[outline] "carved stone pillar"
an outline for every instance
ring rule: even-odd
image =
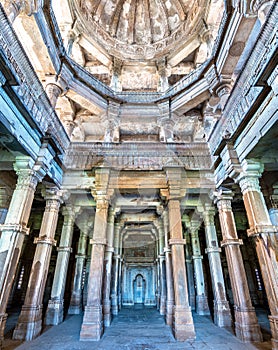
[[[42,305],[46,279],[48,272],[52,248],[56,243],[54,239],[56,227],[57,226],[58,214],[61,201],[61,194],[56,187],[52,188],[47,188],[44,195],[46,202],[46,206],[42,221],[39,237],[35,238],[34,243],[37,244],[35,254],[33,261],[27,290],[24,303],[15,329],[13,335],[13,339],[24,340],[32,340],[40,334],[42,326]]]
[[[161,315],[166,315],[166,302],[167,298],[166,289],[166,277],[165,256],[164,250],[165,240],[165,233],[163,225],[162,218],[160,218],[158,223],[159,243],[158,247],[159,251],[158,260],[159,267],[160,285],[160,297],[159,310]]]
[[[184,234],[184,236],[186,240],[185,251],[186,267],[188,284],[189,300],[189,304],[191,308],[191,310],[195,310],[196,308],[196,298],[195,287],[194,274],[192,254],[191,243],[189,232],[187,229]]]
[[[89,235],[90,240],[89,238],[87,253],[86,257],[87,257],[86,261],[86,265],[85,270],[86,270],[85,275],[84,285],[83,292],[83,309],[85,309],[85,307],[87,304],[88,290],[89,278],[89,274],[91,262],[91,258],[92,250],[91,239]]]
[[[159,92],[164,92],[169,88],[169,84],[167,76],[167,69],[165,60],[162,60],[157,62],[157,66],[159,77],[159,82],[157,90]]]
[[[119,271],[120,251],[119,247],[120,231],[120,226],[117,222],[114,227],[114,251],[113,258],[112,273],[111,294],[111,301],[112,315],[117,315],[119,310],[118,301],[118,297],[119,277]]]
[[[100,339],[103,333],[103,318],[102,295],[103,274],[104,264],[104,255],[107,242],[106,234],[108,209],[109,204],[106,196],[97,195],[95,196],[96,202],[96,210],[93,236],[92,243],[91,266],[90,266],[88,290],[87,304],[85,310],[80,336],[80,340],[85,341],[96,341]]]
[[[206,251],[208,255],[210,269],[212,282],[212,286],[214,297],[214,322],[217,326],[222,327],[231,327],[231,315],[229,306],[228,302],[226,298],[226,294],[223,274],[220,256],[221,249],[218,245],[217,236],[214,221],[214,215],[215,211],[213,207],[207,206],[204,211],[203,215],[205,227],[206,241],[207,246]]]
[[[108,327],[111,323],[112,316],[111,309],[111,303],[110,294],[112,262],[112,257],[114,250],[113,246],[114,238],[114,225],[115,211],[113,208],[109,208],[108,216],[107,233],[107,244],[105,252],[104,263],[103,289],[103,310],[104,326]]]
[[[48,83],[45,88],[46,93],[53,108],[55,109],[57,102],[58,99],[62,92],[62,90],[57,84],[53,83]]]
[[[173,329],[174,335],[177,340],[182,341],[195,338],[195,333],[192,315],[189,303],[188,296],[187,279],[185,267],[184,246],[186,242],[183,238],[181,221],[180,202],[178,199],[168,199],[169,225],[169,229],[170,235],[169,244],[171,248],[172,256],[173,277],[174,293],[175,299],[173,323]]]
[[[173,322],[173,313],[174,299],[173,278],[172,264],[171,255],[171,249],[170,249],[168,241],[169,237],[169,222],[168,211],[166,208],[163,214],[163,220],[165,236],[165,248],[164,248],[166,267],[166,281],[167,291],[166,312],[166,324],[170,326],[172,326]]]
[[[246,274],[240,250],[240,246],[243,242],[238,237],[235,224],[235,221],[231,205],[232,195],[231,191],[219,191],[216,200],[219,213],[220,222],[223,239],[221,246],[225,248],[229,273],[230,277],[233,294],[235,318],[235,330],[236,336],[245,342],[251,342],[262,341],[262,334],[257,319],[254,307],[252,306]]]
[[[122,90],[122,84],[121,79],[122,71],[123,61],[115,57],[114,58],[112,68],[112,76],[110,86],[115,92],[121,92]]]
[[[51,293],[51,298],[48,303],[45,320],[45,325],[56,325],[60,324],[63,320],[64,316],[64,296],[67,273],[70,254],[72,251],[71,247],[72,243],[73,230],[75,217],[75,211],[71,206],[67,206],[63,208],[64,221],[59,245],[57,249],[58,252],[55,270]]]
[[[5,221],[7,215],[10,202],[11,198],[11,194],[9,188],[5,187],[0,187],[0,224],[3,224]]]
[[[202,261],[203,257],[201,253],[198,230],[200,226],[200,222],[196,220],[191,220],[190,225],[191,238],[192,250],[193,255],[192,256],[194,267],[195,276],[196,290],[196,313],[200,315],[208,315],[210,314],[205,287],[204,274],[203,269],[203,265]]]
[[[262,170],[261,164],[249,161],[244,161],[242,165],[242,171],[236,179],[240,186],[243,195],[243,199],[248,219],[250,229],[247,232],[248,236],[253,238],[255,243],[258,259],[260,266],[271,315],[269,317],[272,336],[272,343],[273,349],[278,349],[278,272],[277,253],[278,249],[277,244],[277,226],[273,226],[270,220],[269,215],[259,183],[259,177],[261,176]]]
[[[4,331],[7,317],[6,310],[8,300],[22,248],[25,236],[29,231],[27,224],[29,218],[35,190],[38,182],[41,181],[45,173],[42,169],[36,171],[32,170],[34,162],[30,157],[17,157],[14,167],[18,177],[16,187],[13,193],[8,212],[4,224],[0,226],[1,233],[0,246],[0,341],[4,340]]]
[[[5,11],[7,16],[11,23],[13,23],[16,18],[20,13],[20,12],[23,7],[22,1],[20,0],[4,0],[3,5]]]
[[[89,227],[88,225],[84,225],[81,230],[79,239],[78,243],[78,247],[76,257],[76,261],[74,275],[74,279],[73,286],[68,314],[80,314],[82,311],[82,285],[83,271],[86,259],[87,240],[88,236],[88,231]]]

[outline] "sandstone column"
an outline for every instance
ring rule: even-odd
[[[108,200],[109,196],[107,196],[109,179],[109,169],[101,168],[96,170],[95,174],[96,180],[96,189],[94,193],[94,197],[96,201],[96,209],[92,247],[91,261],[88,284],[88,292],[87,303],[85,310],[80,336],[80,340],[87,341],[96,341],[100,339],[103,333],[103,318],[102,295],[103,274],[104,264],[104,255],[107,242],[107,234],[106,236],[108,209],[109,205]]]
[[[0,224],[3,224],[5,221],[7,215],[10,202],[11,198],[10,190],[7,186],[5,187],[0,187]]]
[[[57,224],[59,208],[61,201],[61,194],[56,187],[51,188],[47,188],[44,194],[46,201],[46,206],[42,221],[39,237],[35,238],[34,243],[37,245],[33,261],[27,290],[24,303],[15,329],[13,335],[13,339],[26,340],[32,340],[40,334],[42,326],[42,309],[43,295],[48,271],[52,248],[52,246],[56,244],[54,237]]]
[[[188,294],[187,279],[185,267],[184,246],[186,242],[183,238],[181,220],[181,214],[180,201],[177,199],[170,199],[168,200],[169,222],[169,229],[170,235],[169,244],[171,248],[172,256],[173,279],[175,302],[174,306],[173,329],[174,335],[177,340],[182,341],[195,338],[195,333],[191,309],[189,305]]]
[[[195,285],[194,274],[192,253],[190,235],[188,230],[186,229],[184,236],[186,240],[185,251],[186,267],[188,283],[189,300],[189,304],[191,308],[191,310],[195,310],[196,308],[196,300]]]
[[[166,294],[166,278],[165,257],[164,249],[165,243],[165,234],[162,220],[162,216],[158,221],[157,228],[158,228],[159,238],[159,247],[158,262],[159,266],[160,286],[160,299],[159,310],[161,315],[166,315],[166,299],[167,301]]]
[[[87,244],[88,232],[89,228],[88,224],[84,222],[80,228],[80,237],[78,243],[78,247],[76,257],[76,261],[74,275],[73,289],[72,291],[69,310],[68,313],[71,314],[80,314],[83,308],[82,305],[82,284],[83,272],[85,264],[86,256]]]
[[[218,191],[216,200],[219,213],[220,222],[223,239],[220,246],[225,247],[226,254],[234,301],[235,323],[235,332],[237,337],[246,342],[251,342],[262,341],[262,335],[258,323],[255,311],[252,305],[248,287],[247,279],[240,248],[242,241],[238,239],[233,212],[232,211],[231,203],[232,197],[232,191]]]
[[[173,313],[174,299],[173,278],[172,264],[171,257],[171,250],[168,243],[169,235],[169,224],[168,211],[166,207],[165,210],[163,214],[163,218],[165,237],[165,244],[164,251],[165,255],[166,271],[166,287],[167,287],[166,291],[167,295],[166,306],[166,324],[172,327],[173,321]]]
[[[111,323],[112,316],[111,309],[111,299],[110,295],[111,277],[112,261],[112,257],[114,250],[113,246],[114,238],[114,225],[115,211],[111,206],[108,213],[107,236],[107,244],[105,252],[104,263],[103,289],[103,312],[104,326],[108,327]]]
[[[206,294],[204,276],[202,258],[200,244],[198,231],[201,223],[197,220],[191,220],[190,225],[191,238],[192,250],[193,255],[192,256],[194,267],[195,276],[196,290],[196,313],[200,315],[209,315],[210,313]]]
[[[249,161],[244,161],[242,165],[242,171],[236,179],[240,186],[243,196],[244,203],[250,228],[247,232],[248,236],[254,239],[259,262],[267,296],[271,316],[269,316],[272,338],[272,345],[273,349],[278,349],[278,271],[277,254],[278,250],[277,243],[277,226],[272,225],[262,192],[260,191],[259,178],[261,176],[262,170],[261,164]]]
[[[222,268],[220,256],[221,249],[218,245],[217,236],[214,221],[214,217],[215,209],[208,205],[206,205],[203,214],[204,221],[205,225],[205,229],[206,241],[207,247],[206,252],[208,255],[210,269],[212,282],[212,286],[214,297],[214,322],[217,326],[222,327],[231,327],[231,315],[229,306],[228,302],[226,298],[226,294],[224,281]]]
[[[114,229],[115,232],[114,237],[114,249],[113,260],[112,273],[111,294],[111,299],[112,315],[117,315],[119,310],[119,301],[118,303],[119,297],[118,292],[119,288],[120,260],[120,249],[119,245],[120,233],[120,227],[119,223],[116,223]]]
[[[71,249],[75,216],[75,212],[73,208],[68,204],[63,210],[64,221],[59,245],[57,249],[58,252],[54,276],[51,293],[51,298],[48,303],[45,320],[45,325],[57,325],[63,321],[64,315],[64,296],[68,267],[69,259],[72,248]]]
[[[27,225],[36,188],[38,182],[41,181],[45,173],[40,167],[37,171],[33,170],[34,162],[30,157],[17,157],[14,167],[18,177],[16,187],[13,193],[8,212],[4,224],[0,226],[1,233],[0,246],[0,341],[2,341],[4,337],[4,331],[7,317],[6,310],[8,300],[22,248],[25,236],[29,231]]]

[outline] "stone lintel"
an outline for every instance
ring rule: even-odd
[[[243,241],[240,239],[226,239],[220,242],[221,246],[222,247],[234,245],[243,245]]]

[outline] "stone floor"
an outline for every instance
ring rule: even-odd
[[[8,319],[7,326],[6,338],[3,349],[8,350],[18,349],[19,350],[62,350],[67,349],[74,350],[93,349],[104,350],[165,350],[198,349],[231,350],[252,349],[271,350],[271,345],[269,329],[269,325],[266,314],[262,311],[258,311],[258,316],[262,329],[264,337],[264,343],[259,343],[247,344],[240,341],[234,336],[231,330],[216,327],[212,322],[211,318],[207,316],[199,316],[193,313],[194,321],[196,332],[196,340],[183,343],[175,341],[169,326],[165,325],[164,319],[155,308],[145,308],[138,305],[132,308],[123,308],[117,317],[115,317],[110,327],[107,328],[102,338],[99,342],[79,342],[79,334],[82,320],[82,316],[68,316],[64,322],[58,326],[46,327],[42,335],[33,341],[21,343],[10,339],[17,315],[15,314]]]

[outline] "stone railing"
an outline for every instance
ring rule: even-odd
[[[65,162],[66,169],[81,169],[90,170],[95,167],[102,166],[106,166],[121,170],[160,170],[164,167],[181,167],[192,170],[209,170],[212,163],[210,153],[206,143],[192,143],[188,144],[148,142],[150,143],[103,143],[100,142],[96,143],[72,143],[66,153]]]
[[[69,140],[61,122],[52,107],[43,87],[34,70],[24,50],[4,12],[2,5],[0,3],[0,49],[4,54],[3,58],[6,65],[12,73],[17,84],[17,86],[12,87],[24,105],[30,116],[37,126],[44,137],[47,134],[51,136],[62,153],[69,144]]]
[[[240,125],[248,115],[251,107],[258,98],[264,88],[261,86],[257,86],[257,82],[271,61],[275,54],[276,49],[278,45],[278,39],[277,35],[278,29],[278,4],[276,3],[273,7],[269,18],[259,34],[250,56],[246,62],[244,67],[236,82],[230,97],[223,111],[223,115],[209,141],[210,147],[213,155],[216,152],[222,140],[221,136],[228,135],[228,137],[232,137]]]

